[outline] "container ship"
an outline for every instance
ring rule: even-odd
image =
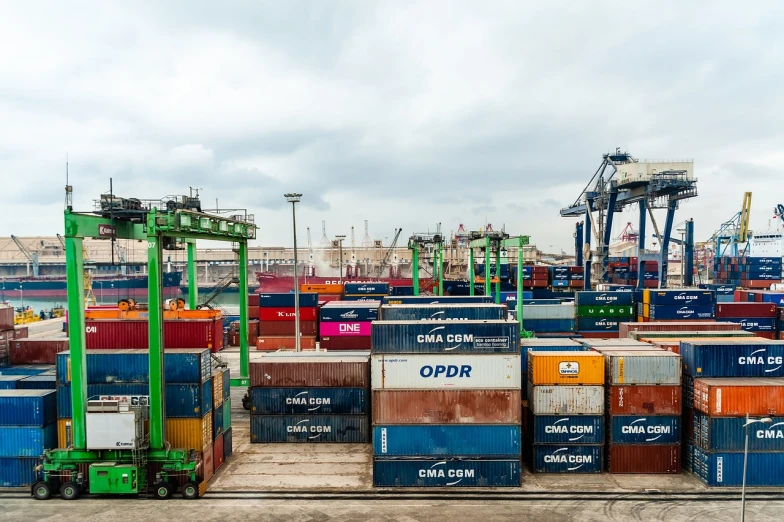
[[[0,295],[7,297],[66,297],[66,279],[62,277],[30,277],[28,278],[13,278],[3,279],[0,283]],[[148,277],[144,275],[128,275],[126,276],[93,276],[92,285],[93,293],[98,297],[102,295],[115,295],[121,297],[137,297],[146,296],[148,291]],[[163,294],[167,297],[176,297],[180,292],[180,284],[182,276],[182,272],[163,273]]]

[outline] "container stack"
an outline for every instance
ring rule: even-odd
[[[550,352],[555,351],[587,351],[589,348],[578,342],[568,338],[562,338],[535,338],[521,339],[521,358],[522,374],[521,378],[523,399],[527,399],[528,367],[528,351]],[[523,409],[523,415],[524,427],[526,429],[527,413],[527,404]],[[524,429],[524,434],[527,435],[527,431]]]
[[[681,358],[676,354],[653,348],[635,346],[629,347],[597,347],[593,349],[604,353],[607,379],[607,470],[611,473],[679,474],[681,466],[681,419],[682,411]]]
[[[630,338],[632,333],[673,332],[737,332],[742,330],[740,324],[711,321],[669,321],[665,322],[635,322],[621,323],[619,327],[619,338]]]
[[[742,302],[722,303],[717,305],[716,310],[717,321],[722,322],[726,322],[739,323],[744,331],[753,333],[756,336],[772,340],[777,338],[777,331],[778,309],[777,305],[773,303]]]
[[[303,354],[287,352],[267,354],[250,364],[251,395],[251,409],[250,436],[253,443],[297,442],[308,443],[365,443],[369,441],[369,396],[370,376],[368,355],[356,353]]]
[[[230,372],[228,367],[221,366],[213,368],[212,375],[213,397],[213,429],[212,434],[214,471],[218,470],[232,452],[231,422]]]
[[[553,288],[582,288],[584,285],[584,266],[553,266],[549,268],[550,283]]]
[[[713,320],[715,318],[716,296],[714,292],[708,290],[688,289],[678,289],[676,290],[644,290],[643,295],[643,302],[638,305],[638,322]]]
[[[335,301],[327,303],[319,309],[320,348],[330,350],[371,350],[371,322],[377,320],[381,302],[376,300],[362,300],[360,301]]]
[[[749,288],[767,289],[773,284],[782,283],[782,257],[744,257],[717,257],[714,262],[715,275],[714,279],[716,283],[729,284]]]
[[[56,403],[55,391],[50,390],[0,390],[0,487],[13,487],[30,486],[39,480],[39,473],[35,470],[45,450],[54,448],[57,444]]]
[[[379,300],[389,295],[389,283],[377,282],[348,282],[344,284],[344,300],[363,300],[367,299],[372,300]]]
[[[373,407],[374,485],[379,487],[412,486],[514,486],[520,485],[521,399],[519,340],[519,323],[512,321],[479,321],[447,319],[443,321],[378,321],[373,323],[373,352],[371,358]]]
[[[684,392],[685,396],[693,395],[693,459],[690,466],[694,474],[709,486],[741,486],[743,471],[746,415],[756,419],[767,417],[773,418],[770,423],[756,423],[749,426],[749,445],[747,486],[784,486],[781,470],[784,463],[784,450],[781,424],[784,411],[784,343],[760,341],[728,341],[691,341],[682,343],[683,371],[693,379]]]
[[[0,304],[0,367],[9,364],[10,343],[15,339],[14,322],[14,311],[13,307]]]
[[[318,332],[318,294],[312,293],[299,295],[299,309],[300,315],[299,322],[300,332],[296,333],[295,310],[295,293],[268,293],[266,294],[258,294],[259,302],[259,336],[256,344],[257,350],[272,351],[283,349],[293,349],[296,345],[296,336],[300,335],[300,346],[304,349],[314,349]]]
[[[331,283],[327,284],[300,284],[300,293],[314,293],[319,295],[319,304],[341,300],[344,290],[344,286],[339,283]]]
[[[85,312],[86,322],[85,342],[87,350],[98,349],[147,349],[149,345],[149,330],[148,321],[144,319],[100,318],[101,310],[92,313],[99,318],[93,318],[90,311]],[[163,342],[167,349],[204,348],[217,352],[223,349],[223,319],[219,312],[209,318],[189,319],[163,319]],[[35,342],[32,338],[26,342]]]
[[[583,338],[618,338],[620,323],[634,320],[634,294],[630,292],[613,292],[584,291],[576,293],[575,298],[577,325],[577,331]]]
[[[598,473],[602,471],[605,432],[603,415],[604,411],[604,357],[600,354],[588,351],[533,351],[528,351],[528,404],[525,451],[530,468],[535,473]]]
[[[549,284],[549,268],[545,266],[523,265],[523,288],[546,288]],[[515,265],[511,271],[511,280],[516,283],[517,280],[517,268]]]
[[[607,282],[612,284],[621,285],[637,286],[640,275],[638,267],[638,257],[609,257],[608,264]],[[658,263],[654,261],[647,261],[642,263],[643,270],[642,275],[644,288],[655,288],[659,286],[658,275]]]
[[[39,338],[30,338],[16,339],[11,341],[9,347],[9,361],[11,365],[42,364],[55,364],[56,354],[69,348],[68,338]]]
[[[722,303],[733,302],[735,294],[736,288],[734,285],[728,284],[700,284],[699,288],[712,291],[716,293],[716,299],[717,303]]]
[[[575,330],[575,307],[574,303],[562,303],[558,304],[548,304],[524,306],[523,323],[525,330],[537,333],[573,333]]]

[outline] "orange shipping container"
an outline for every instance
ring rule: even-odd
[[[224,400],[223,393],[223,375],[224,375],[222,371],[213,372],[213,377],[212,381],[213,389],[213,408],[216,408],[222,405]]]
[[[316,293],[320,295],[339,295],[343,293],[343,284],[301,284],[300,287],[300,291],[304,293]]]
[[[534,385],[603,385],[605,381],[604,355],[594,352],[546,352],[528,351],[528,380]]]
[[[271,351],[295,349],[296,345],[296,338],[293,336],[265,336],[261,337],[258,337],[256,343],[256,349],[259,351]],[[315,349],[316,345],[316,337],[309,336],[307,337],[304,336],[300,338],[300,349]]]
[[[784,378],[711,378],[709,379],[695,379],[694,384],[694,409],[712,416],[745,416],[747,413],[752,416],[779,416],[784,415]]]
[[[201,418],[170,418],[166,419],[166,430],[167,440],[172,447],[189,450],[194,450],[198,452],[205,451],[207,447],[211,444],[213,439],[212,412]]]
[[[73,441],[72,428],[72,419],[58,419],[57,423],[58,441],[58,448],[67,448],[71,446]]]

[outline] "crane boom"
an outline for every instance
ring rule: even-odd
[[[389,263],[394,251],[403,228],[398,228],[393,239],[392,243],[390,247],[387,251],[379,266],[378,271],[378,278],[382,277],[383,271]]]
[[[749,225],[752,196],[752,192],[745,192],[740,218],[740,224],[738,237],[738,241],[741,243],[748,241],[749,235]]]
[[[32,265],[33,275],[34,277],[38,277],[39,273],[39,262],[38,251],[31,251],[26,247],[22,243],[16,235],[10,235],[11,238],[22,253],[28,261],[29,264]],[[28,267],[28,276],[29,274],[29,265]]]

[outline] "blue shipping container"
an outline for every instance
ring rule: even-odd
[[[26,377],[18,382],[17,389],[42,389],[55,390],[56,386],[56,375],[37,375]]]
[[[771,341],[767,344],[743,344],[741,340],[737,343],[718,344],[710,341],[681,342],[680,348],[683,365],[683,373],[696,377],[784,377],[784,342]]]
[[[16,487],[31,486],[41,478],[41,474],[34,469],[41,463],[40,458],[9,457],[11,458],[0,458],[0,487]]]
[[[523,310],[523,325],[525,329],[532,332],[541,333],[566,332],[575,332],[575,319],[525,319],[525,310]]]
[[[633,320],[633,317],[623,318],[624,317],[602,318],[591,318],[583,317],[578,319],[578,331],[604,331],[617,332],[619,329],[620,322],[628,322]]]
[[[414,296],[414,291],[413,286],[398,286],[396,287],[390,287],[390,296]]]
[[[166,417],[201,418],[211,411],[213,407],[213,396],[212,379],[202,384],[165,384]]]
[[[678,305],[682,306],[686,305],[691,306],[709,306],[715,303],[715,293],[709,290],[649,290],[649,300],[645,304],[671,306]]]
[[[0,375],[14,375],[29,376],[38,375],[50,369],[51,365],[22,365],[16,366],[0,367]]]
[[[380,301],[369,301],[365,302],[359,301],[349,303],[348,307],[346,302],[340,302],[340,306],[331,306],[331,302],[320,308],[319,316],[321,322],[330,322],[359,321],[366,322],[378,320]]]
[[[0,457],[39,457],[43,455],[44,450],[57,448],[57,423],[52,423],[43,427],[11,426],[0,426]]]
[[[729,322],[741,324],[741,329],[750,332],[775,332],[777,328],[777,318],[746,318],[742,319],[736,318],[717,318],[717,322]]]
[[[435,323],[418,321],[374,322],[372,326],[372,346],[375,353],[518,353],[520,340],[519,323],[512,321],[482,321],[446,320]]]
[[[431,460],[427,459],[417,460],[391,460],[375,459],[373,467],[373,479],[375,487],[444,487],[448,486],[463,487],[520,487],[520,460]]]
[[[54,390],[0,390],[0,426],[33,426],[42,427],[56,421],[57,417],[57,411],[56,394]]]
[[[258,415],[283,415],[364,414],[368,414],[368,391],[364,388],[263,388],[257,387],[251,389],[251,397],[252,401],[251,414]]]
[[[609,441],[614,444],[670,444],[679,443],[681,439],[681,416],[650,416],[614,415],[609,417]]]
[[[711,417],[695,410],[694,415],[694,430],[695,444],[707,451],[744,451],[745,443],[745,417]],[[774,417],[771,424],[756,423],[749,426],[749,451],[759,452],[770,451],[784,451],[784,417]]]
[[[24,375],[0,375],[0,390],[9,390],[18,389],[18,381],[19,381],[28,377]]]
[[[424,456],[453,457],[520,457],[521,427],[518,425],[389,425],[387,426],[373,426],[373,439],[374,455],[378,457],[409,456],[413,457]]]
[[[633,299],[634,295],[630,292],[616,292],[612,291],[608,292],[588,291],[584,291],[575,293],[575,301],[577,306],[594,305],[604,305],[608,304],[619,305],[634,305],[634,300]]]
[[[263,308],[269,307],[274,308],[286,307],[291,308],[295,307],[295,293],[263,293],[259,295],[259,306]],[[318,307],[318,293],[299,293],[299,307]]]
[[[367,282],[363,283],[344,283],[344,292],[348,295],[368,295],[389,294],[389,283],[373,282]]]
[[[695,445],[693,461],[693,471],[696,476],[709,486],[741,486],[743,476],[744,452],[720,452],[710,453]],[[751,487],[760,486],[784,486],[784,452],[749,452],[748,457],[746,485]]]
[[[472,296],[433,296],[410,296],[388,297],[382,297],[382,304],[430,304],[449,303],[453,304],[466,303],[493,303],[495,299],[491,296],[478,295]]]
[[[602,454],[604,446],[598,445],[533,445],[532,450],[532,471],[536,473],[601,473],[603,465]]]
[[[650,305],[649,314],[649,318],[661,321],[674,320],[703,319],[711,319],[715,318],[715,304],[709,305]]]
[[[436,305],[383,305],[380,311],[382,320],[387,321],[441,320],[455,319],[470,320],[505,320],[508,314],[506,305],[486,304],[440,304]]]
[[[251,415],[251,443],[275,442],[350,443],[365,443],[369,441],[369,428],[368,415],[276,415],[272,416],[260,415]]]
[[[533,415],[529,410],[528,415],[528,430],[533,444],[604,444],[604,417],[600,415],[573,415],[569,416],[545,415]]]

